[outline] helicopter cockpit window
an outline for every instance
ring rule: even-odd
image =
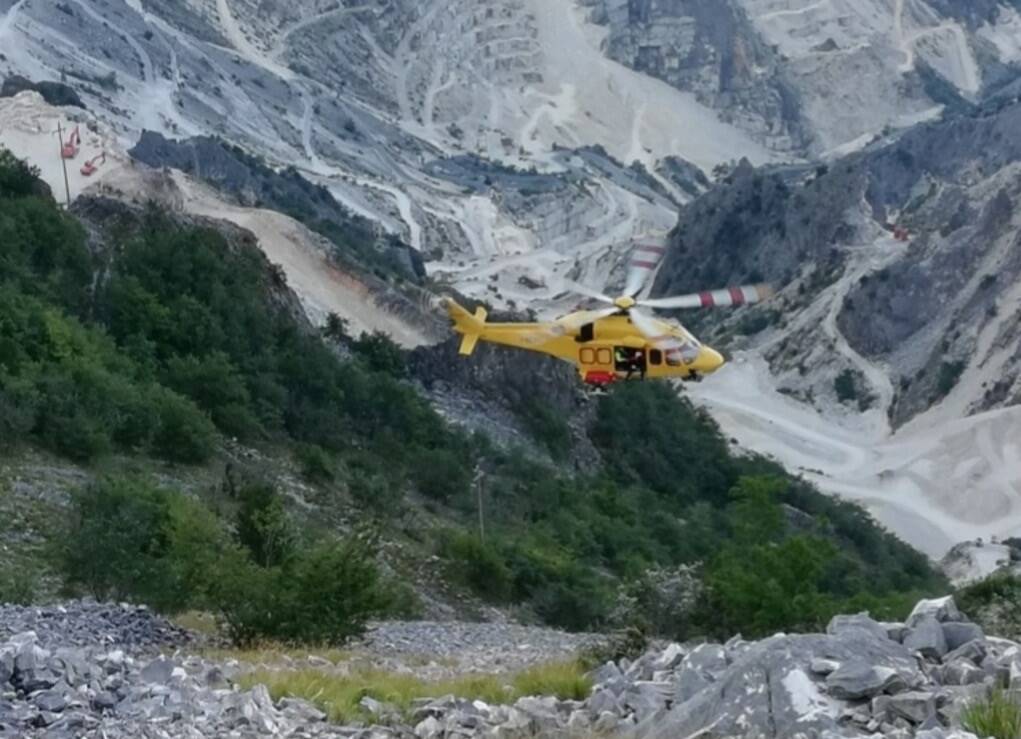
[[[662,365],[663,359],[663,355],[661,351],[657,349],[651,349],[649,352],[649,364],[656,366]]]

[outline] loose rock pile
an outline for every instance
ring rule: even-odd
[[[88,601],[72,601],[56,607],[41,608],[0,605],[0,639],[28,631],[34,632],[40,644],[49,649],[57,647],[94,647],[104,645],[113,645],[135,651],[148,649],[186,646],[193,637],[186,631],[155,615],[147,608],[128,605],[99,604]]]
[[[515,671],[536,664],[569,659],[605,641],[605,636],[593,634],[571,634],[547,628],[530,627],[506,623],[482,623],[411,621],[390,621],[374,625],[356,648],[387,664],[413,661],[420,666],[428,660],[447,666],[443,672],[422,676],[428,679],[448,676],[453,673],[476,672],[490,673]]]
[[[1021,647],[1009,641],[988,638],[959,612],[951,598],[920,602],[905,624],[879,623],[865,615],[835,617],[823,635],[779,635],[754,643],[737,638],[724,644],[705,644],[691,647],[675,644],[649,652],[633,662],[607,663],[594,672],[597,685],[585,702],[559,701],[553,698],[525,698],[511,707],[495,707],[448,698],[423,706],[416,715],[415,735],[428,739],[478,734],[503,738],[536,735],[615,735],[643,739],[744,737],[798,739],[836,739],[840,737],[891,737],[927,739],[976,739],[960,729],[960,712],[967,703],[987,696],[994,685],[1021,690]]]
[[[449,739],[601,735],[644,739],[732,737],[827,739],[842,737],[916,737],[920,739],[975,739],[958,728],[960,712],[968,702],[986,696],[994,685],[1021,691],[1021,646],[986,636],[947,599],[920,602],[905,624],[878,623],[865,615],[837,616],[822,635],[778,635],[755,643],[735,638],[725,644],[671,645],[648,652],[636,660],[605,664],[592,673],[596,686],[585,701],[566,701],[548,696],[527,697],[505,707],[452,696],[420,701],[409,716],[402,716],[391,706],[366,698],[362,706],[381,725],[346,727],[331,725],[314,705],[293,698],[274,702],[262,685],[244,693],[229,684],[230,669],[196,657],[181,657],[175,651],[188,637],[144,609],[83,604],[45,610],[0,608],[0,667],[0,737],[61,739],[145,737],[203,739],[209,737],[342,737],[349,739]],[[421,653],[419,637],[426,635],[453,654],[478,637],[480,653],[500,653],[499,636],[485,627],[399,624],[378,627],[368,641],[386,651]],[[539,631],[525,630],[524,652],[546,646]],[[152,655],[153,647],[169,648],[170,657]]]

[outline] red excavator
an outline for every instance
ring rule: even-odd
[[[71,132],[67,141],[62,145],[62,157],[65,159],[72,159],[77,156],[81,142],[79,131],[77,125]]]
[[[105,151],[99,155],[85,162],[80,170],[82,175],[88,177],[94,174],[97,170],[100,164],[105,164]]]

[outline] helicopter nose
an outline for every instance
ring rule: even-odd
[[[703,374],[707,374],[716,371],[725,364],[725,359],[720,353],[713,349],[704,346],[697,361],[697,370]]]

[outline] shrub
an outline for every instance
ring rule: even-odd
[[[961,715],[961,721],[963,728],[981,737],[991,737],[995,739],[1021,739],[1021,705],[1003,691],[998,689],[993,691],[987,699],[973,702],[966,705]]]
[[[83,587],[97,599],[127,600],[137,598],[158,606],[171,609],[184,604],[176,602],[176,593],[167,594],[163,589],[167,582],[167,572],[163,558],[166,546],[169,517],[166,492],[140,480],[107,478],[86,487],[73,496],[70,528],[62,538],[61,563],[66,582],[71,585]]]
[[[616,627],[625,629],[633,627],[646,634],[681,641],[687,640],[693,636],[696,615],[705,595],[704,584],[697,569],[692,566],[682,565],[675,568],[649,569],[637,578],[625,580],[619,587],[615,604],[609,619]]]
[[[295,456],[300,468],[302,477],[308,482],[322,484],[333,482],[336,476],[335,463],[329,454],[319,446],[312,444],[304,444],[297,447],[295,451]]]
[[[454,450],[434,449],[422,449],[413,457],[409,473],[419,492],[428,497],[444,502],[450,502],[468,495],[471,483],[471,475],[462,458]]]
[[[352,348],[356,355],[363,360],[372,371],[379,372],[396,377],[403,377],[407,371],[406,361],[404,352],[387,334],[380,331],[375,331],[371,333],[362,333],[359,339],[352,343]]]
[[[0,604],[31,605],[35,600],[38,589],[38,583],[33,572],[28,571],[24,568],[6,567],[0,567]]]
[[[519,413],[527,429],[537,441],[543,445],[555,460],[564,460],[570,453],[572,445],[570,428],[564,418],[549,408],[535,401],[529,401]]]
[[[297,552],[297,533],[285,509],[283,499],[272,485],[264,483],[247,484],[240,489],[238,494],[240,501],[236,524],[238,540],[258,566],[268,568],[286,564]]]
[[[404,494],[402,482],[392,479],[388,476],[374,470],[374,465],[366,465],[364,462],[352,468],[349,474],[348,485],[349,493],[364,507],[377,517],[385,519],[394,516],[401,510]]]
[[[441,533],[440,554],[449,561],[451,573],[455,579],[463,583],[488,601],[503,602],[510,596],[512,584],[511,573],[500,554],[491,546],[486,546],[476,535],[448,530]]]
[[[942,398],[949,394],[957,384],[961,375],[966,367],[966,362],[960,361],[954,361],[950,362],[943,362],[940,366],[936,387],[936,399]]]
[[[30,195],[35,191],[40,173],[38,168],[29,165],[26,161],[19,159],[6,148],[0,147],[0,196],[15,197],[22,197]]]
[[[386,614],[394,604],[394,592],[373,563],[371,549],[363,542],[353,539],[346,542],[323,540],[282,566],[260,567],[245,557],[233,557],[222,560],[212,598],[229,635],[236,644],[247,645],[263,640],[280,640],[291,643],[340,644],[362,632],[368,619]]]
[[[168,460],[188,464],[200,463],[209,459],[215,450],[216,434],[213,424],[194,404],[172,392],[160,388],[153,391],[155,409],[158,416],[158,423],[153,440],[153,450],[160,456]]]
[[[834,384],[834,389],[838,400],[842,403],[846,403],[851,402],[857,399],[859,394],[855,379],[855,373],[850,369],[846,369],[836,377]]]

